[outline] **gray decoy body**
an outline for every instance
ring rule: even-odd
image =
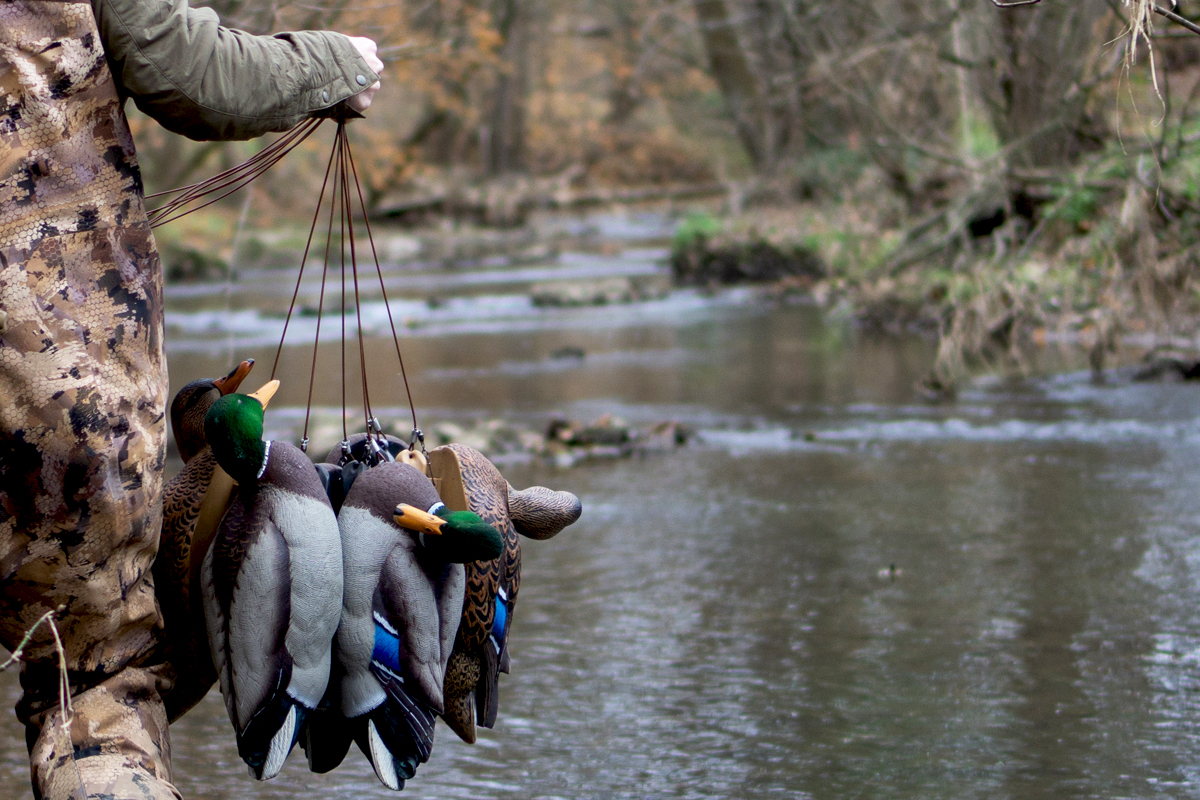
[[[444,560],[424,546],[417,535],[398,526],[392,519],[397,504],[406,503],[426,510],[441,504],[431,481],[408,464],[386,463],[365,470],[354,481],[339,512],[345,580],[341,623],[337,631],[336,652],[341,674],[339,697],[341,715],[350,723],[349,731],[369,758],[381,782],[393,789],[400,789],[431,752],[434,718],[442,711],[442,681],[457,627],[465,587],[464,566]]]
[[[357,474],[339,510],[345,580],[341,623],[337,635],[335,672],[339,678],[323,704],[322,725],[309,726],[306,743],[311,769],[325,773],[339,764],[354,739],[370,760],[381,782],[393,790],[401,789],[431,753],[436,716],[443,711],[442,687],[464,600],[466,561],[495,558],[503,548],[500,534],[473,513],[430,515],[446,511],[430,479],[407,463],[393,462],[367,468]]]
[[[201,567],[201,589],[211,654],[231,721],[236,729],[239,752],[254,778],[264,780],[276,776],[327,688],[331,666],[333,639],[340,619],[343,587],[341,541],[337,518],[308,457],[286,442],[261,442],[262,407],[253,396],[231,395],[219,399],[206,417],[206,432],[218,464],[240,484]]]

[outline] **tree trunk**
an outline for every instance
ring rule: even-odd
[[[1071,164],[1096,136],[1095,122],[1087,117],[1087,93],[1079,88],[1085,80],[1094,55],[1091,49],[1096,36],[1095,25],[1110,11],[1103,0],[1073,0],[1019,8],[997,9],[989,6],[979,18],[987,34],[991,56],[980,75],[981,91],[1002,144],[1010,146],[1009,166],[1052,167]]]
[[[739,137],[751,161],[757,169],[762,170],[770,167],[776,155],[768,136],[762,98],[757,80],[739,38],[737,28],[731,18],[725,0],[694,0],[701,33],[709,59],[712,77],[716,80]]]
[[[502,69],[498,77],[490,111],[481,144],[487,173],[491,175],[522,171],[526,166],[526,107],[529,79],[529,51],[532,44],[530,0],[498,0],[495,17],[504,42],[500,51]]]

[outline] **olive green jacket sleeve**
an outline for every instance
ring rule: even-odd
[[[333,32],[302,32],[260,36],[222,27],[212,9],[190,9],[186,0],[91,0],[112,73],[125,96],[132,97],[138,108],[168,129],[196,140],[248,139],[272,131],[284,131],[319,110],[331,107],[371,85],[379,77],[371,71],[347,37]]]

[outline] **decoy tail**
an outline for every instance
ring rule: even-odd
[[[250,775],[257,780],[268,780],[277,776],[288,756],[298,740],[307,718],[308,710],[291,699],[280,687],[275,690],[274,695],[250,721],[237,738],[239,754],[246,763]]]
[[[498,688],[500,671],[499,666],[499,657],[490,640],[480,649],[480,678],[475,688],[475,695],[477,715],[477,724],[481,727],[490,729],[494,727],[498,714],[498,705],[499,693]]]
[[[347,755],[354,740],[353,726],[336,709],[331,711],[318,711],[311,714],[306,725],[301,743],[305,752],[310,771],[320,774],[328,773],[339,766]]]
[[[457,649],[452,652],[446,671],[444,696],[445,700],[445,708],[442,718],[452,730],[465,742],[469,744],[475,743],[477,737],[475,721],[476,711],[475,688],[479,682],[481,671],[479,659],[474,653],[470,654]]]
[[[301,744],[305,752],[310,771],[320,774],[330,772],[341,764],[355,739],[355,725],[340,712],[340,676],[335,663],[335,673],[331,678],[328,690],[317,709],[310,713],[301,738]]]
[[[401,645],[397,631],[377,614],[375,646],[369,669],[382,686],[386,695],[386,701],[367,715],[366,724],[355,734],[360,748],[370,760],[381,783],[393,790],[402,790],[405,781],[413,777],[419,764],[428,760],[432,751],[434,732],[435,710],[426,703],[412,697],[401,673]]]
[[[389,689],[389,701],[370,713],[355,733],[355,740],[372,765],[380,781],[390,789],[397,791],[403,789],[406,781],[414,777],[418,766],[428,760],[432,747],[434,716],[431,711],[402,692],[395,697]]]

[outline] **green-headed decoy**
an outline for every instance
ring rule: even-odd
[[[340,732],[334,726],[310,727],[306,744],[311,768],[324,772],[341,763],[352,737],[369,758],[382,784],[398,791],[431,753],[435,716],[443,711],[442,688],[446,666],[458,625],[464,597],[464,563],[497,558],[503,546],[499,533],[473,513],[447,513],[430,479],[406,463],[385,463],[363,470],[354,481],[339,512],[345,582],[341,621],[337,635],[337,699],[344,723]]]
[[[519,492],[511,487],[491,462],[473,448],[453,443],[429,452],[429,465],[448,508],[473,511],[503,534],[504,550],[498,559],[466,565],[467,588],[459,628],[445,674],[443,719],[466,743],[476,741],[476,725],[492,728],[498,713],[498,673],[509,671],[508,639],[520,582],[521,552],[519,534],[536,539],[549,539],[581,517],[582,507],[576,495],[536,486]]]
[[[279,384],[274,380],[252,395],[232,394],[219,398],[206,415],[205,432],[217,463],[239,484],[236,494],[202,563],[201,585],[210,649],[240,753],[253,777],[263,780],[276,776],[301,733],[307,716],[318,707],[329,682],[333,639],[341,614],[343,584],[341,542],[337,519],[309,458],[287,442],[263,442],[263,408]]]
[[[202,606],[198,599],[200,564],[232,496],[233,482],[217,465],[204,434],[204,418],[218,398],[236,391],[255,363],[248,358],[223,378],[195,380],[179,390],[170,407],[173,435],[185,467],[167,483],[164,492],[163,525],[158,554],[153,566],[156,591],[164,619],[168,660],[176,671],[173,687],[164,698],[169,719],[173,721],[201,700],[217,679],[208,650]],[[207,509],[201,526],[202,509]]]

